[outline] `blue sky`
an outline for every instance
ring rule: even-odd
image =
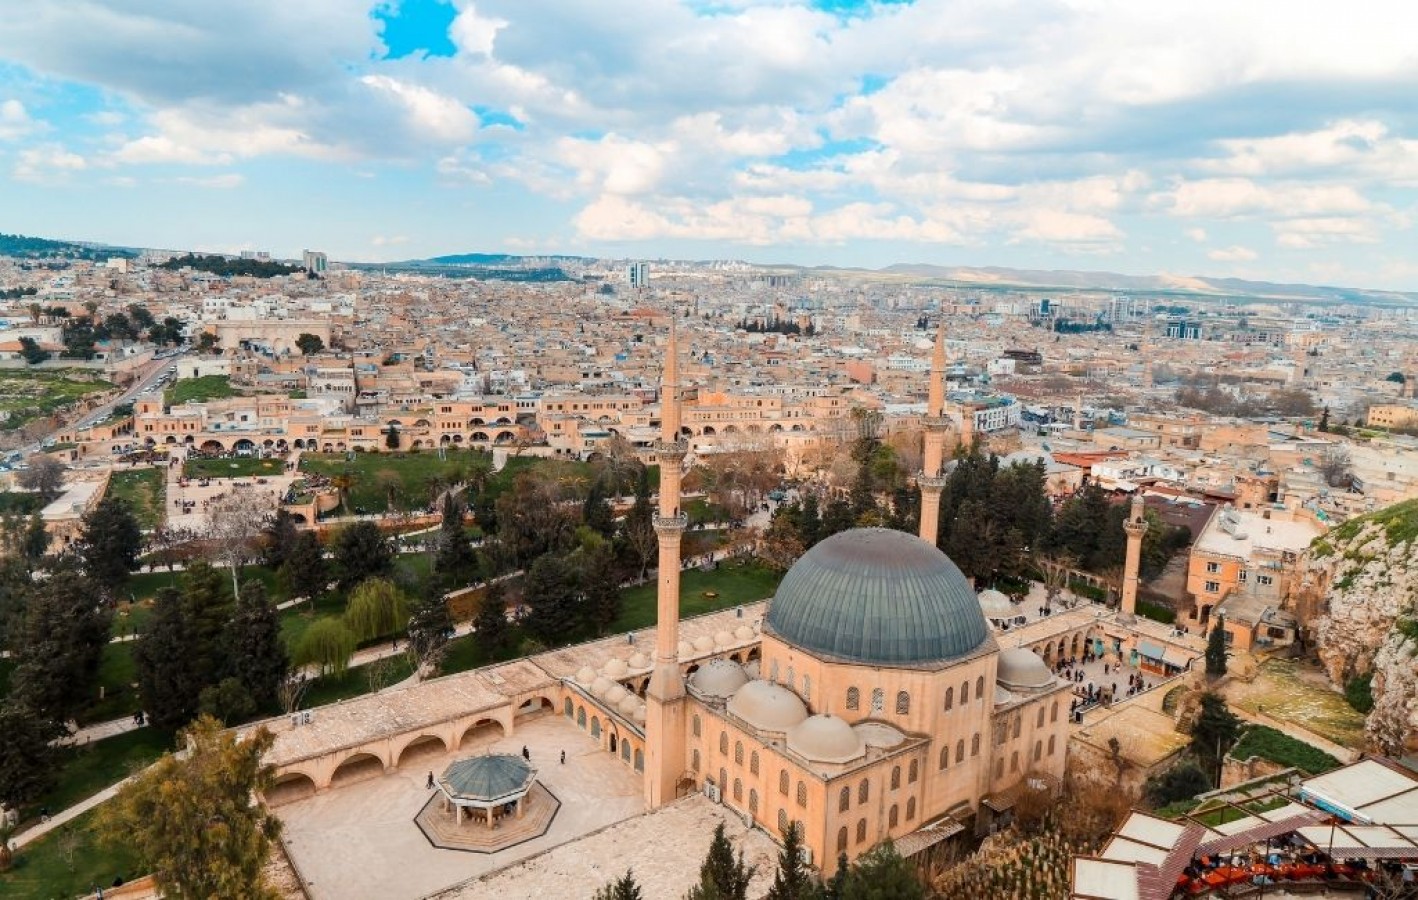
[[[898,262],[1083,269],[1237,277],[1418,289],[1414,226],[1418,202],[1418,57],[1410,48],[1418,14],[1409,4],[1203,0],[1165,5],[1114,0],[917,0],[913,2],[698,0],[386,0],[249,0],[216,8],[183,0],[0,0],[0,230],[170,248],[265,249],[287,257],[311,246],[346,260],[385,260],[467,251],[738,259],[873,267]]]

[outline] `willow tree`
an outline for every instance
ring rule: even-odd
[[[325,617],[313,622],[301,636],[295,649],[294,662],[299,666],[313,665],[318,666],[322,674],[329,672],[338,675],[345,673],[357,642],[354,634],[339,618]]]
[[[345,623],[358,641],[365,641],[395,633],[404,629],[409,619],[409,599],[391,580],[383,578],[370,578],[361,583],[350,595],[345,614]]]

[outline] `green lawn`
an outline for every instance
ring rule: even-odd
[[[83,725],[112,720],[133,715],[141,705],[136,690],[133,686],[137,679],[136,666],[132,654],[133,642],[106,644],[98,674],[103,696],[76,716],[77,721]]]
[[[1322,773],[1339,766],[1341,762],[1328,753],[1267,726],[1254,725],[1248,728],[1242,738],[1232,749],[1230,754],[1233,758],[1242,760],[1257,756],[1287,767],[1297,767],[1313,775]]]
[[[336,592],[330,592],[318,599],[314,603],[304,602],[282,611],[279,615],[282,636],[288,649],[293,652],[301,637],[313,621],[322,616],[339,616],[344,613],[346,602],[344,596]]]
[[[8,515],[13,514],[27,516],[42,509],[44,505],[39,494],[16,491],[0,491],[0,515]]]
[[[370,666],[383,664],[382,687],[388,687],[411,676],[413,669],[406,656],[401,654],[381,661],[377,664],[368,664],[350,668],[341,676],[325,675],[314,680],[302,703],[303,708],[311,708],[366,694],[371,693]]]
[[[7,431],[17,430],[31,420],[42,417],[67,406],[90,394],[108,391],[116,388],[112,383],[96,378],[84,370],[63,369],[38,371],[16,370],[0,371],[0,411],[9,414],[0,425],[0,430]]]
[[[229,377],[224,375],[209,375],[196,378],[186,378],[177,380],[164,391],[164,403],[169,406],[178,405],[191,401],[199,402],[236,396],[231,386]]]
[[[251,457],[213,459],[197,458],[189,458],[184,465],[184,475],[190,478],[225,478],[270,475],[280,475],[284,470],[284,461],[277,459],[259,459]]]
[[[126,846],[99,846],[95,829],[96,811],[90,811],[23,848],[17,855],[15,867],[11,871],[0,874],[0,895],[9,900],[48,900],[86,895],[97,885],[109,886],[118,878],[130,880],[146,874],[137,870],[136,858]]]
[[[398,478],[394,506],[400,510],[422,509],[431,501],[429,481],[436,476],[446,481],[462,479],[477,455],[490,466],[490,455],[475,451],[461,451],[449,450],[441,461],[436,451],[393,453],[357,453],[349,460],[344,453],[304,453],[301,458],[299,471],[333,477],[348,472],[354,478],[346,497],[346,505],[349,510],[359,507],[370,513],[384,512],[388,507],[387,491],[380,483],[380,473],[391,473]]]
[[[771,597],[782,575],[760,565],[725,562],[717,570],[706,572],[694,569],[683,572],[681,578],[680,611],[682,617],[689,617]],[[610,628],[611,633],[624,632],[653,625],[656,617],[656,584],[653,580],[622,592],[622,612]],[[718,596],[710,597],[705,594],[713,593]]]
[[[110,478],[108,491],[110,495],[128,501],[141,527],[148,530],[156,529],[162,524],[165,498],[165,482],[163,470],[155,468],[145,468],[122,471],[115,471]]]
[[[61,751],[59,778],[56,787],[34,804],[34,808],[46,807],[54,814],[88,798],[157,760],[162,754],[174,748],[175,738],[173,733],[146,727],[89,744],[67,748]]]

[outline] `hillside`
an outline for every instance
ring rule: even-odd
[[[131,251],[100,245],[94,245],[13,234],[0,233],[0,256],[37,259],[77,259],[102,260],[117,256],[130,257],[134,255]]]
[[[1319,655],[1334,685],[1343,687],[1353,679],[1370,678],[1374,704],[1366,725],[1366,735],[1375,747],[1390,754],[1418,752],[1418,607],[1418,501],[1407,501],[1347,522],[1310,547],[1308,560],[1311,576],[1325,585],[1323,599],[1329,611],[1318,620]]]

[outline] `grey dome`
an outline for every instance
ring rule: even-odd
[[[474,757],[454,762],[447,767],[439,781],[449,795],[458,798],[491,801],[523,792],[530,786],[534,773],[529,763],[519,756],[498,754]]]
[[[987,589],[979,593],[978,598],[983,613],[987,618],[1002,619],[1012,618],[1016,613],[1015,609],[1008,596],[995,589]]]
[[[827,763],[844,763],[862,756],[866,746],[862,737],[843,719],[827,714],[811,716],[788,730],[786,736],[788,748],[809,760]]]
[[[740,665],[730,659],[714,659],[698,670],[690,678],[690,686],[701,694],[713,697],[726,698],[732,695],[750,680]]]
[[[1042,659],[1033,651],[1021,648],[1011,648],[1000,653],[997,665],[997,682],[1008,689],[1036,689],[1045,687],[1052,683],[1054,677]]]
[[[944,661],[964,657],[986,641],[990,632],[975,593],[959,569],[937,548],[913,535],[884,528],[851,529],[826,539],[806,553],[789,569],[771,602],[765,624],[782,639],[798,647],[840,659],[873,664],[911,664]]]
[[[757,730],[773,732],[784,732],[806,719],[808,715],[805,705],[794,693],[779,685],[763,680],[755,680],[747,683],[733,694],[727,705],[727,710]]]

